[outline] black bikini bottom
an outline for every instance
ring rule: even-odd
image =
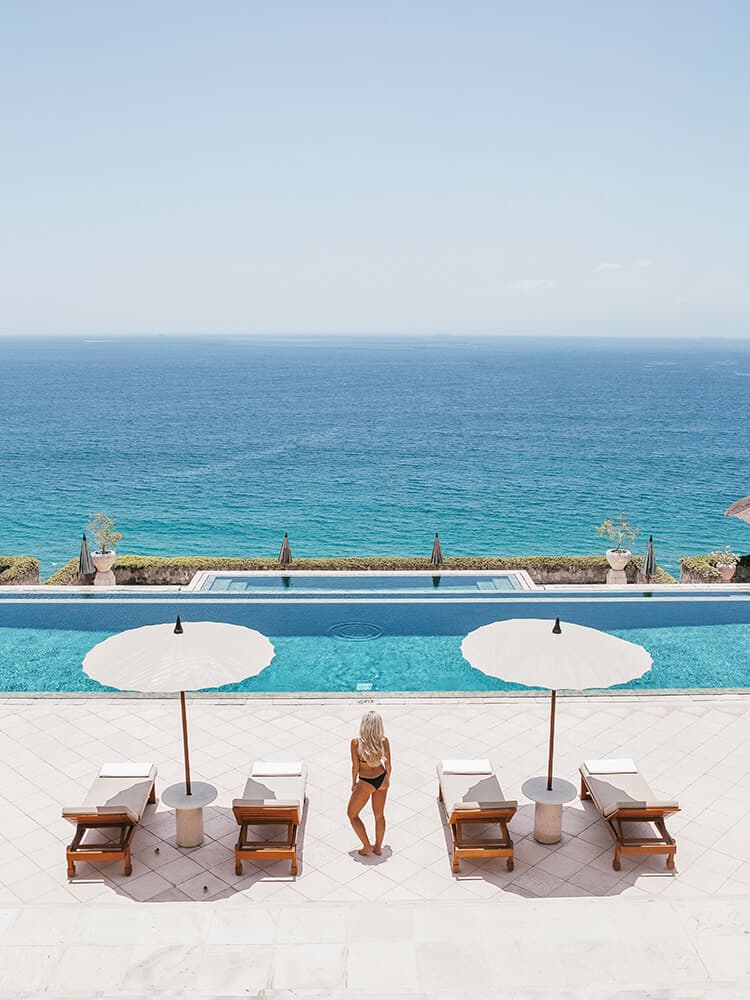
[[[360,775],[358,780],[366,782],[372,785],[376,790],[379,789],[384,780],[386,776],[386,772],[383,773],[375,777],[365,777]]]

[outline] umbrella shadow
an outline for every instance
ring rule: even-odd
[[[451,870],[452,838],[445,810],[437,803],[446,849],[446,869],[456,883],[483,881],[505,892],[529,898],[600,897],[619,895],[636,884],[639,879],[674,881],[677,870],[666,869],[664,856],[654,855],[631,859],[623,856],[621,871],[615,871],[612,866],[614,850],[610,834],[592,802],[584,801],[563,811],[563,834],[560,844],[543,845],[533,839],[533,804],[520,805],[508,827],[514,844],[514,870],[509,872],[504,858],[470,859],[461,861],[458,874]],[[497,826],[477,825],[476,837],[496,836]]]
[[[181,848],[176,843],[174,814],[170,812],[152,812],[150,806],[133,838],[131,850],[133,872],[125,877],[122,862],[90,864],[78,861],[76,875],[68,881],[71,885],[95,882],[105,885],[118,895],[140,902],[214,902],[252,893],[254,887],[262,883],[293,883],[304,873],[304,849],[308,810],[306,799],[297,835],[297,876],[292,875],[290,859],[257,862],[243,861],[241,875],[236,875],[234,849],[239,833],[239,827],[230,808],[211,806],[204,809],[204,842],[196,848]],[[285,825],[250,828],[251,837],[258,840],[278,842],[281,847],[288,831]],[[104,830],[89,840],[106,840],[110,831]]]

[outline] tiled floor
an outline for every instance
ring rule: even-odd
[[[391,699],[373,705],[383,713],[393,749],[394,769],[386,813],[389,825],[383,858],[360,859],[344,814],[350,785],[348,743],[368,702],[335,700],[273,701],[194,699],[189,706],[193,776],[216,784],[219,798],[206,811],[206,843],[193,851],[176,848],[173,813],[160,803],[150,808],[134,841],[133,875],[125,879],[120,865],[80,865],[75,880],[67,880],[63,852],[73,828],[60,818],[60,807],[80,801],[101,762],[116,759],[154,760],[160,788],[182,778],[178,702],[169,699],[3,699],[0,703],[0,908],[0,996],[49,989],[53,995],[87,995],[74,970],[82,960],[91,970],[90,993],[145,995],[162,992],[173,969],[173,996],[358,996],[479,997],[500,987],[503,969],[515,996],[563,996],[562,986],[584,996],[614,996],[616,987],[708,989],[727,997],[733,980],[750,985],[750,782],[750,697],[726,696],[563,697],[558,704],[556,773],[573,781],[583,757],[634,756],[658,794],[679,798],[683,810],[667,824],[678,839],[677,874],[668,873],[662,859],[629,860],[615,873],[609,834],[589,803],[565,806],[562,844],[545,848],[531,838],[532,808],[522,797],[521,782],[545,769],[548,701],[544,699]],[[507,795],[521,805],[510,827],[516,844],[516,870],[508,874],[504,862],[463,863],[458,877],[451,873],[442,813],[436,802],[435,761],[444,756],[490,756]],[[310,764],[309,804],[301,833],[301,874],[293,879],[285,862],[245,866],[242,877],[235,877],[232,852],[237,830],[229,804],[241,792],[252,759],[301,758]],[[105,958],[113,940],[122,944],[117,960]],[[654,992],[653,997],[710,995]]]

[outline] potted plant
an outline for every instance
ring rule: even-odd
[[[722,550],[718,550],[709,554],[709,560],[713,562],[721,574],[722,582],[730,582],[733,577],[740,558],[737,554],[733,553],[728,545]]]
[[[634,543],[641,529],[633,527],[628,521],[626,513],[621,513],[613,520],[608,518],[595,528],[598,535],[608,538],[615,544],[605,553],[611,569],[619,571],[623,571],[631,560],[632,554],[627,545]]]
[[[101,586],[115,586],[115,577],[112,569],[116,556],[115,547],[123,536],[115,530],[115,521],[105,513],[99,512],[92,515],[87,529],[96,539],[98,547],[91,553],[92,559],[97,571],[93,584]]]

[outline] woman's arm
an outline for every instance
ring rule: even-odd
[[[350,746],[352,765],[352,790],[357,782],[360,768],[360,764],[358,752],[358,742],[356,738],[351,740]]]
[[[391,755],[390,744],[388,738],[384,736],[383,744],[385,768],[388,781],[391,774]]]

